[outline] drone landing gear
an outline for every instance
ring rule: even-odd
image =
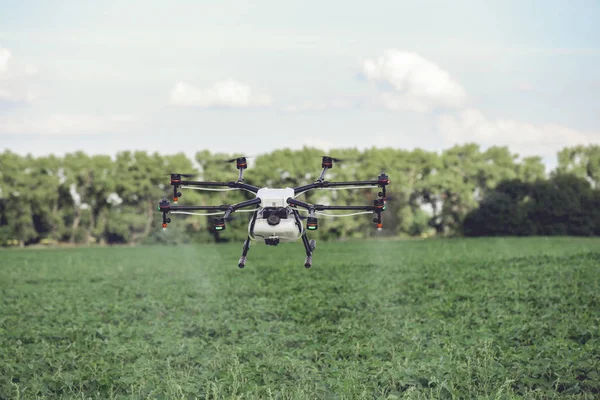
[[[310,268],[312,265],[312,254],[314,251],[316,247],[316,240],[312,239],[309,241],[306,235],[306,233],[303,233],[302,238],[303,243],[305,247],[307,256],[305,260],[305,265],[304,263],[305,268]]]
[[[249,237],[244,241],[242,255],[239,260],[238,265],[239,268],[244,268],[245,265],[247,260],[247,257],[246,257],[250,247],[250,237]]]

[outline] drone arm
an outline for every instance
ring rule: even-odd
[[[311,209],[315,211],[336,210],[346,210],[369,211],[377,211],[383,208],[377,203],[373,205],[353,205],[343,206],[329,205],[311,204],[300,201],[293,198],[288,198],[287,200],[288,204],[304,208],[310,211]],[[375,202],[378,202],[377,199]]]
[[[171,222],[167,215],[170,211],[196,211],[200,210],[209,211],[223,211],[225,214],[221,220],[224,227],[224,220],[228,219],[231,214],[232,213],[241,208],[247,207],[258,204],[261,202],[260,198],[255,198],[250,200],[231,205],[205,206],[186,206],[170,205],[168,201],[164,198],[159,204],[158,209],[163,215],[163,228],[166,228],[167,224]]]
[[[253,205],[261,204],[261,198],[256,198],[228,206],[225,213],[222,217],[213,219],[215,229],[219,231],[225,230],[225,223],[230,217],[232,213],[241,208],[249,207]]]
[[[317,182],[322,182],[324,181],[324,177],[326,172],[330,167],[328,166],[324,166],[322,170],[318,179],[317,178]]]
[[[229,206],[228,205],[208,206],[184,206],[174,205],[169,207],[170,212],[171,211],[196,211],[200,210],[209,211],[225,211],[227,210]]]
[[[351,181],[339,182],[319,181],[309,184],[294,188],[295,195],[297,195],[309,190],[315,189],[335,187],[354,186],[363,186],[367,187],[372,186],[378,186],[382,187],[385,195],[385,187],[390,183],[387,175],[382,174],[377,180]]]
[[[201,210],[206,211],[227,211],[230,206],[229,205],[207,206],[187,206],[171,205],[165,198],[159,202],[158,209],[162,214],[162,225],[163,229],[167,227],[167,224],[171,222],[171,219],[167,217],[168,212],[176,211],[197,211]]]
[[[257,193],[259,189],[258,187],[241,182],[240,181],[236,182],[232,181],[228,182],[223,182],[201,181],[187,181],[183,180],[179,182],[178,181],[178,185],[185,186],[210,187],[225,187],[241,189],[247,190],[254,193]]]
[[[313,210],[312,211],[316,210],[316,205],[311,204],[297,200],[291,197],[287,199],[287,203],[293,206],[301,207],[306,209],[309,211]]]
[[[234,210],[234,211],[239,209],[242,208],[248,207],[254,205],[260,204],[262,200],[259,198],[255,198],[235,204],[231,206]]]
[[[356,181],[340,182],[319,181],[312,183],[295,188],[294,187],[295,195],[309,190],[321,188],[335,187],[350,186],[370,186],[377,185],[379,181]]]
[[[305,208],[309,211],[309,224],[312,224],[313,228],[311,229],[316,229],[317,224],[316,219],[314,216],[315,211],[336,210],[343,210],[350,211],[348,210],[363,211],[373,211],[376,215],[373,221],[376,223],[379,230],[382,226],[381,219],[381,214],[385,209],[385,201],[382,199],[377,199],[373,201],[373,205],[353,205],[343,206],[329,205],[331,206],[316,204],[311,204],[300,201],[290,197],[287,199],[287,203],[293,206]]]
[[[231,214],[239,209],[256,205],[261,203],[261,199],[259,198],[255,198],[250,200],[231,205],[227,207],[225,215],[223,217],[224,219],[228,219]]]
[[[345,210],[366,211],[375,211],[375,206],[360,205],[340,206],[332,206],[319,205],[315,206],[315,211],[336,210]]]

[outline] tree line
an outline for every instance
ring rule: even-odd
[[[600,146],[579,146],[565,148],[558,153],[558,167],[547,173],[540,157],[521,158],[504,147],[493,147],[483,150],[476,143],[451,147],[440,153],[426,151],[385,148],[330,150],[330,155],[344,159],[328,172],[327,179],[334,181],[375,179],[383,171],[391,178],[383,232],[376,231],[370,215],[342,218],[321,218],[318,231],[311,235],[321,239],[363,238],[376,235],[424,237],[462,235],[600,235]],[[235,165],[223,161],[240,155],[218,153],[202,150],[192,160],[182,153],[167,155],[137,151],[123,151],[113,157],[76,152],[60,157],[51,155],[42,157],[22,156],[9,151],[0,152],[0,245],[28,245],[42,243],[101,244],[175,243],[238,240],[245,238],[248,214],[238,214],[225,232],[214,231],[210,217],[174,215],[167,231],[163,231],[157,205],[162,197],[173,197],[168,175],[172,172],[197,174],[197,180],[237,180]],[[312,182],[319,176],[322,150],[306,147],[300,150],[280,149],[256,157],[245,172],[245,181],[256,186],[292,187]],[[302,195],[305,201],[323,204],[371,204],[378,189],[316,190]],[[252,194],[243,191],[209,192],[184,189],[180,204],[216,205],[233,203],[251,198]]]

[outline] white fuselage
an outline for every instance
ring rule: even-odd
[[[257,213],[256,218],[252,218],[249,224],[248,230],[250,238],[257,241],[262,242],[266,240],[278,240],[279,243],[292,242],[298,240],[302,235],[304,231],[303,224],[299,224],[288,204],[287,199],[294,196],[294,190],[291,188],[280,189],[260,188],[257,193],[257,197],[261,199],[260,207]]]

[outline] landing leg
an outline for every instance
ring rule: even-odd
[[[244,268],[244,267],[246,263],[247,257],[246,257],[250,247],[250,237],[249,237],[244,241],[242,255],[239,260],[238,265],[239,268]]]
[[[302,236],[302,240],[305,247],[306,252],[307,256],[305,260],[305,264],[304,266],[309,269],[312,265],[312,254],[314,251],[316,247],[316,241],[313,239],[309,241],[306,235],[305,231]]]

